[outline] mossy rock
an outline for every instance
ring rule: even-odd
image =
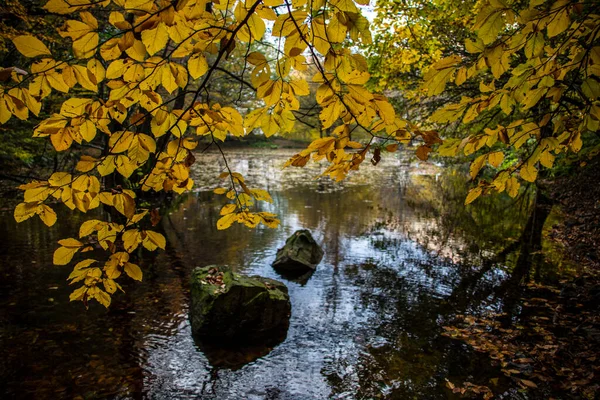
[[[314,271],[322,259],[324,254],[323,249],[316,243],[309,230],[298,230],[287,239],[285,245],[277,251],[276,258],[272,265],[273,267],[281,272],[295,274],[305,273],[309,271]]]
[[[287,328],[291,311],[291,307],[287,287],[281,282],[271,279],[258,276],[247,276],[232,272],[228,267],[212,266],[194,268],[192,273],[190,318],[193,335],[204,339],[231,340],[246,342],[254,341],[266,338]]]

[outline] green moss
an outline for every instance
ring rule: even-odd
[[[190,317],[194,334],[206,337],[235,338],[242,336],[246,338],[260,337],[267,334],[288,319],[291,308],[286,286],[281,282],[267,278],[255,276],[246,276],[232,272],[229,268],[211,265],[201,268],[196,268],[192,273],[192,277]]]

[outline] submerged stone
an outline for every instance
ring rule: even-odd
[[[316,243],[309,230],[298,230],[286,240],[285,245],[277,251],[276,258],[272,266],[280,271],[290,273],[304,273],[308,271],[314,271],[323,257],[324,253],[320,246]]]
[[[274,335],[279,335],[282,330],[287,330],[291,309],[287,287],[281,282],[271,279],[258,276],[246,276],[233,272],[227,267],[214,266],[198,267],[192,273],[190,318],[193,335],[206,339],[225,340],[234,340],[242,342],[256,341]]]

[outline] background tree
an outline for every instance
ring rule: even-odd
[[[396,59],[392,58],[383,70],[394,79],[403,79],[410,70],[423,75],[420,90],[410,91],[409,97],[435,105],[444,104],[428,117],[430,126],[441,130],[447,141],[437,150],[443,156],[476,155],[470,166],[471,178],[479,181],[466,198],[468,204],[482,194],[506,192],[513,197],[517,196],[522,180],[535,183],[540,167],[553,168],[556,160],[572,162],[566,153],[579,153],[580,160],[585,160],[598,154],[599,101],[600,92],[599,75],[598,3],[582,1],[532,1],[528,3],[494,0],[467,3],[460,9],[452,12],[445,1],[384,4],[383,9],[396,10],[401,16],[398,29],[401,45],[397,46],[399,53],[415,52],[422,41],[417,37],[406,33],[416,29],[405,15],[421,15],[415,23],[431,27],[434,53],[398,69]],[[445,44],[436,34],[445,26],[450,26]],[[480,175],[486,165],[490,167],[488,176]],[[422,93],[434,100],[423,100]],[[436,53],[444,58],[435,60]]]

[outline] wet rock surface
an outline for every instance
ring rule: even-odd
[[[287,287],[281,282],[271,279],[258,276],[247,276],[236,273],[225,267],[213,266],[195,268],[192,273],[190,319],[193,335],[204,340],[251,342],[267,339],[273,335],[278,336],[286,330],[291,312],[291,307]]]
[[[280,272],[291,274],[301,274],[315,270],[320,261],[322,260],[324,253],[322,249],[312,236],[309,230],[298,230],[287,239],[285,245],[277,251],[276,258],[272,266]]]

